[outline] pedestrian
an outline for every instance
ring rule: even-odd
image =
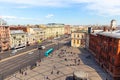
[[[25,72],[25,75],[27,75],[27,72]]]
[[[53,73],[53,69],[51,73],[52,75]]]
[[[60,71],[57,71],[57,73],[58,75]]]
[[[56,68],[55,64],[53,68],[56,69]]]
[[[21,73],[23,76],[23,71]]]
[[[46,79],[49,79],[47,75]]]

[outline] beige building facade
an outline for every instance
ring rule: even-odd
[[[30,45],[35,43],[35,33],[33,29],[28,27],[27,32],[27,44],[31,44]]]
[[[85,36],[86,32],[81,30],[77,30],[79,31],[75,31],[71,33],[71,46],[74,47],[80,47],[85,45]]]
[[[58,27],[54,26],[47,26],[45,29],[45,37],[46,39],[51,38],[58,37],[62,35],[64,35],[64,26],[56,26]]]
[[[45,39],[45,31],[41,28],[32,28],[34,32],[35,41],[37,42],[37,41],[41,40],[41,41]]]
[[[13,48],[17,48],[25,46],[24,47],[26,46],[27,39],[26,36],[26,32],[25,32],[22,30],[10,30],[10,47]]]

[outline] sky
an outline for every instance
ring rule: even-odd
[[[117,21],[117,24],[120,24],[120,0],[0,0],[0,18],[1,18],[7,21],[7,23],[11,25],[12,24],[39,24],[56,23],[72,24],[75,25],[85,25],[96,24],[105,25],[109,25],[111,20],[114,19]]]

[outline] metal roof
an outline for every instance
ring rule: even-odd
[[[107,32],[97,33],[97,34],[110,37],[115,38],[120,38],[120,30],[114,30],[116,31],[111,31]]]
[[[18,34],[25,33],[23,30],[10,30],[10,34]]]

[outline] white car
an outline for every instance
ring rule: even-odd
[[[41,46],[42,49],[45,49],[45,46]]]
[[[13,49],[12,54],[14,54],[18,51],[16,50],[14,50]]]
[[[55,38],[55,40],[59,38],[55,37],[54,40]]]
[[[33,52],[29,52],[28,54],[33,54]]]

